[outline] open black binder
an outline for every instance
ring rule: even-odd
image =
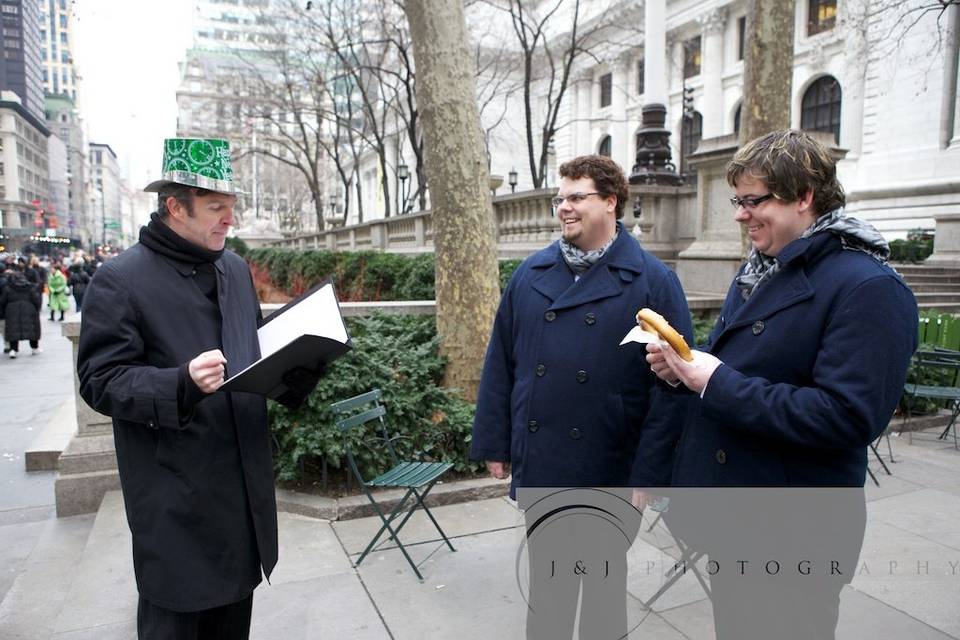
[[[255,393],[274,399],[287,391],[287,387],[283,380],[284,373],[296,368],[317,369],[320,364],[328,364],[348,351],[351,346],[332,283],[326,281],[270,315],[258,331],[261,355],[260,359],[225,381],[219,390]]]

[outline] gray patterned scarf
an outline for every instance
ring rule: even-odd
[[[619,234],[620,225],[618,224],[613,237],[604,245],[598,249],[587,251],[583,250],[561,238],[559,241],[561,251],[565,261],[573,272],[578,276],[586,271],[603,257],[616,240]]]
[[[844,249],[862,251],[882,263],[886,263],[890,254],[889,245],[879,232],[871,225],[857,218],[845,216],[842,207],[818,218],[800,237],[806,238],[821,232],[828,232],[838,236]],[[766,255],[752,248],[742,273],[736,279],[736,284],[745,300],[749,298],[760,286],[774,276],[780,270],[781,265],[777,258]]]

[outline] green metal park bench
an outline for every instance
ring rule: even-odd
[[[905,383],[903,393],[904,413],[904,425],[911,416],[915,402],[920,399],[931,400],[938,404],[942,403],[951,413],[948,425],[937,438],[944,441],[952,429],[955,447],[959,449],[955,423],[960,413],[960,352],[947,349],[935,348],[931,350],[916,351],[911,364],[911,377],[914,381]],[[911,445],[914,432],[909,431]]]
[[[385,419],[386,409],[380,402],[381,390],[375,389],[369,392],[332,404],[331,408],[337,420],[335,424],[343,434],[346,454],[351,470],[383,524],[355,563],[357,567],[375,547],[385,532],[389,532],[388,540],[393,540],[404,556],[419,580],[423,582],[423,576],[400,540],[399,533],[419,506],[431,521],[451,551],[456,551],[424,501],[432,488],[453,465],[452,463],[434,462],[402,461],[398,457],[393,443],[396,438],[389,437]],[[389,470],[369,480],[365,480],[356,462],[349,435],[352,429],[361,429],[378,420],[381,434],[373,437],[383,442],[394,465]],[[376,488],[406,489],[403,497],[387,515],[370,490]],[[402,515],[402,519],[394,528],[393,523]]]

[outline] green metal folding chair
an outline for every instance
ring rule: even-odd
[[[389,532],[389,540],[393,540],[408,562],[419,580],[423,582],[423,576],[400,540],[398,534],[418,507],[423,509],[451,551],[456,551],[424,501],[432,488],[445,472],[452,467],[453,463],[402,461],[398,458],[393,443],[395,439],[389,436],[385,419],[386,409],[380,402],[381,390],[375,389],[369,392],[332,404],[331,409],[337,419],[336,424],[343,434],[346,454],[351,470],[383,524],[354,565],[359,566],[368,554],[374,549],[384,532]],[[363,428],[373,421],[379,421],[382,439],[393,462],[392,468],[370,480],[365,480],[356,462],[348,432],[355,428]],[[403,497],[387,516],[375,498],[370,488],[396,488],[407,489]],[[400,515],[405,515],[396,527],[391,526]],[[409,501],[411,506],[405,509]]]

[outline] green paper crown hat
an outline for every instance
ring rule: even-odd
[[[196,187],[227,194],[236,194],[243,193],[234,186],[230,155],[229,142],[221,139],[170,138],[164,141],[162,179],[150,183],[143,191],[150,192],[158,192],[164,187],[172,183]]]

